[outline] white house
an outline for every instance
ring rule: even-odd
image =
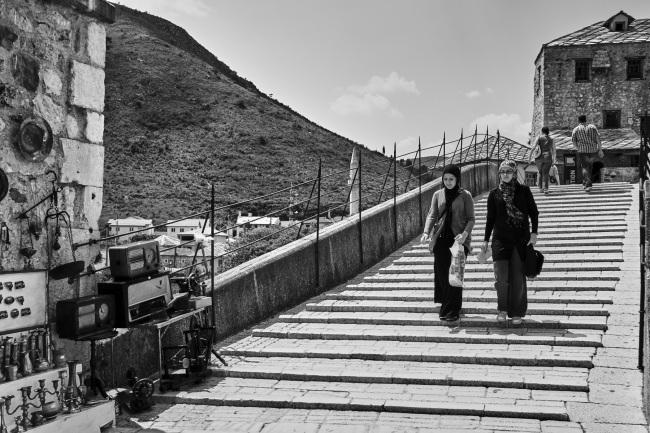
[[[146,219],[136,216],[120,219],[109,219],[108,223],[109,229],[109,236],[119,235],[123,235],[153,226],[153,220],[149,219]],[[155,229],[151,228],[134,234],[140,234],[153,235]],[[130,239],[132,235],[127,235],[119,238],[121,240],[126,240]]]
[[[172,222],[173,220],[167,220],[166,231],[167,229],[166,235],[172,237],[179,237],[180,233],[196,232],[203,233],[207,235],[211,232],[211,230],[209,222],[204,226],[205,219],[187,219],[180,221],[176,222]]]
[[[240,210],[236,223],[236,227],[229,229],[228,231],[229,236],[233,238],[240,237],[242,233],[246,230],[259,228],[278,227],[278,229],[281,225],[279,217],[265,217],[253,216],[252,213],[248,213],[248,216],[242,216]]]

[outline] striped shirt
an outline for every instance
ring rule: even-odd
[[[592,124],[581,123],[573,129],[572,138],[573,145],[576,150],[581,153],[595,153],[599,151],[599,134],[597,128]]]

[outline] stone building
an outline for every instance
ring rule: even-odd
[[[88,241],[99,237],[98,221],[102,206],[103,186],[104,74],[106,47],[105,26],[115,21],[115,7],[103,0],[1,0],[0,5],[0,224],[3,229],[0,244],[0,277],[5,281],[20,280],[52,270],[59,265],[83,261],[84,268],[94,262],[99,253],[98,245],[87,245]],[[96,290],[96,276],[77,278],[68,283],[68,278],[56,279],[50,271],[49,276],[22,287],[24,299],[20,313],[0,325],[0,331],[6,333],[19,329],[14,324],[33,316],[36,326],[50,323],[55,343],[67,347],[67,359],[77,359],[87,366],[89,355],[88,344],[59,339],[54,325],[56,301],[94,294]],[[59,231],[55,214],[64,211],[65,220],[59,220]],[[76,249],[72,244],[86,244]],[[25,325],[20,331],[34,328]],[[75,430],[72,420],[68,429]],[[15,388],[8,383],[8,387],[15,392]]]
[[[548,126],[556,143],[558,154],[558,169],[562,183],[580,182],[580,174],[575,165],[575,154],[571,141],[571,131],[577,124],[577,116],[585,113],[588,122],[597,126],[600,132],[605,156],[593,167],[602,181],[615,180],[634,181],[638,179],[638,158],[641,127],[649,121],[645,113],[650,110],[650,59],[650,19],[636,19],[622,11],[607,19],[561,37],[543,45],[535,61],[534,94],[534,108],[532,124],[532,140],[540,133],[542,126]]]

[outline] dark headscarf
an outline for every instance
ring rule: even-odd
[[[452,205],[455,199],[460,195],[461,191],[460,185],[461,173],[460,168],[455,165],[451,164],[444,167],[443,172],[443,178],[445,174],[452,174],[456,179],[456,185],[451,189],[446,188],[443,181],[443,186],[445,193],[445,208],[446,212],[445,217],[445,221],[443,231],[443,239],[445,240],[445,244],[451,247],[454,237],[451,227],[452,213]]]
[[[525,219],[523,214],[513,203],[514,193],[518,183],[516,175],[512,177],[510,182],[505,182],[501,181],[497,190],[497,197],[502,199],[506,203],[507,217],[507,223],[512,227],[522,227]],[[516,164],[514,161],[504,160],[498,169],[512,169],[516,173]]]

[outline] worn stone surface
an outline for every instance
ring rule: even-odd
[[[105,75],[103,69],[95,67],[75,61],[73,61],[71,71],[70,96],[70,103],[77,106],[90,109],[98,112],[102,112],[104,108],[104,100],[105,92],[104,79]]]
[[[35,114],[44,118],[49,123],[54,135],[59,135],[63,132],[65,119],[65,108],[57,104],[49,97],[40,93],[34,100],[34,110]]]
[[[63,162],[61,168],[60,180],[64,183],[76,183],[86,186],[103,187],[103,170],[96,168],[103,167],[104,155],[104,147],[69,139],[61,139]]]
[[[92,111],[88,111],[86,118],[86,126],[85,135],[88,141],[95,143],[103,143],[104,119],[104,115]]]
[[[60,77],[57,71],[52,69],[46,69],[42,71],[43,81],[45,88],[46,93],[56,95],[56,96],[61,95],[63,85]]]
[[[104,26],[94,22],[89,22],[87,30],[87,44],[86,49],[89,55],[92,64],[101,68],[104,68],[105,64],[106,46],[106,32]]]
[[[73,139],[81,139],[83,138],[81,129],[80,128],[79,123],[76,117],[72,115],[68,114],[66,117],[66,130],[68,138]]]

